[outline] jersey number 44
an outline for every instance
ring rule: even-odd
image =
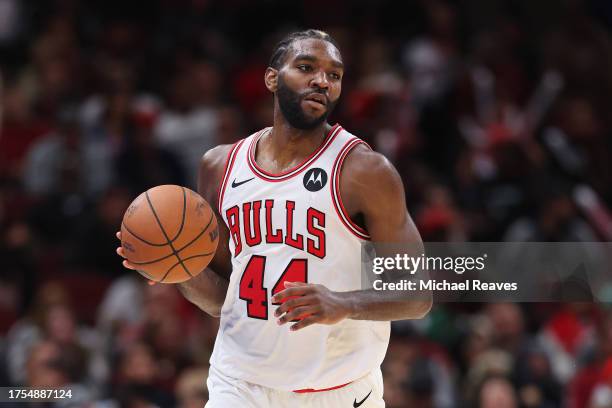
[[[266,256],[253,255],[250,259],[244,271],[240,281],[239,290],[239,298],[247,302],[247,315],[252,318],[268,320],[268,290],[264,285],[264,275],[266,272]],[[307,259],[292,259],[288,264],[273,287],[270,297],[285,289],[284,282],[308,282],[308,266]],[[272,303],[278,305],[281,303]]]

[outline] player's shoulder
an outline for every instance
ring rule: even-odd
[[[258,131],[244,138],[239,140],[232,144],[223,144],[215,146],[204,153],[199,164],[201,168],[215,169],[224,169],[226,163],[232,151],[236,148],[243,144],[246,140],[251,138],[262,131]]]
[[[201,159],[200,166],[207,168],[212,168],[223,167],[232,149],[236,145],[232,144],[221,144],[223,145],[218,145],[210,149],[204,153]]]
[[[343,189],[347,194],[347,196],[357,196],[369,199],[374,196],[379,198],[388,197],[392,197],[398,192],[403,191],[403,184],[400,176],[392,163],[382,154],[373,150],[366,143],[358,143],[349,151],[342,165],[341,172],[341,182]]]
[[[353,174],[362,180],[371,180],[375,181],[381,177],[385,178],[397,174],[395,167],[384,155],[374,150],[364,143],[358,143],[349,151],[344,161],[342,169],[343,173]]]
[[[208,202],[214,203],[217,198],[216,196],[217,188],[221,183],[225,170],[226,163],[230,153],[234,145],[230,144],[222,144],[214,147],[205,152],[201,158],[198,173],[198,192],[206,199],[210,201]]]
[[[346,158],[344,159],[343,168],[350,167],[356,167],[355,170],[359,170],[364,167],[367,171],[368,166],[373,165],[377,167],[381,166],[392,165],[385,156],[373,150],[363,139],[344,128],[342,128],[337,141],[343,146],[340,153],[342,155],[346,154]],[[348,149],[347,153],[344,152]]]

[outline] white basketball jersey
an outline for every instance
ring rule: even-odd
[[[347,291],[360,290],[360,275],[361,243],[370,238],[367,232],[352,222],[346,213],[339,196],[340,167],[347,154],[362,141],[335,124],[317,150],[300,165],[281,174],[273,175],[258,167],[254,155],[258,140],[272,128],[267,128],[240,141],[231,149],[219,194],[219,210],[230,232],[229,245],[232,255],[232,272],[226,298],[222,308],[220,326],[210,364],[229,376],[278,390],[324,389],[346,384],[367,374],[382,363],[388,345],[390,329],[389,322],[363,321],[346,319],[335,325],[315,324],[295,332],[289,331],[290,323],[279,327],[273,314],[278,305],[271,304],[271,296],[284,289],[284,281],[299,281],[324,285],[332,291]]]

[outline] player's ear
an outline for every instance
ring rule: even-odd
[[[265,84],[267,88],[270,92],[276,92],[277,88],[278,72],[279,71],[271,67],[268,67],[265,72],[264,77]]]

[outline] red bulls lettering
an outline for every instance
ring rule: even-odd
[[[304,249],[303,244],[303,236],[298,233],[294,239],[293,236],[293,219],[295,206],[295,202],[291,201],[286,201],[286,227],[285,244],[289,245],[298,249]]]
[[[257,245],[261,243],[261,234],[260,217],[261,201],[254,201],[252,204],[249,202],[243,204],[243,227],[245,234],[246,242],[249,246],[253,246]],[[252,207],[253,219],[253,226],[254,232],[251,231],[251,209]]]
[[[325,214],[311,207],[307,212],[307,227],[308,231],[312,236],[316,237],[318,242],[310,238],[307,239],[307,252],[312,254],[320,258],[324,258],[326,253],[325,242],[325,234],[324,230],[325,224]],[[317,225],[315,227],[315,220]]]
[[[280,229],[276,229],[275,232],[272,232],[273,228],[272,223],[272,211],[274,204],[274,200],[265,200],[266,214],[265,218],[266,222],[266,243],[283,243],[282,230]]]
[[[229,230],[233,241],[235,245],[235,254],[236,256],[240,253],[242,249],[240,229],[239,220],[239,214],[240,212],[237,206],[234,206],[226,211],[226,215],[228,223]]]
[[[273,212],[275,200],[269,199],[264,201],[265,213],[262,218],[262,204],[261,200],[243,203],[241,207],[237,206],[232,207],[225,212],[231,236],[235,246],[234,255],[239,255],[242,251],[242,240],[250,247],[254,247],[264,242],[268,244],[284,244],[309,253],[320,258],[325,258],[326,252],[325,215],[326,214],[312,207],[308,208],[305,214],[296,209],[296,202],[288,200],[280,208],[284,208],[284,213],[276,216],[276,226],[273,222]],[[306,231],[297,231],[295,221],[305,216]],[[262,230],[261,221],[263,217],[265,224],[265,242],[262,238]]]

